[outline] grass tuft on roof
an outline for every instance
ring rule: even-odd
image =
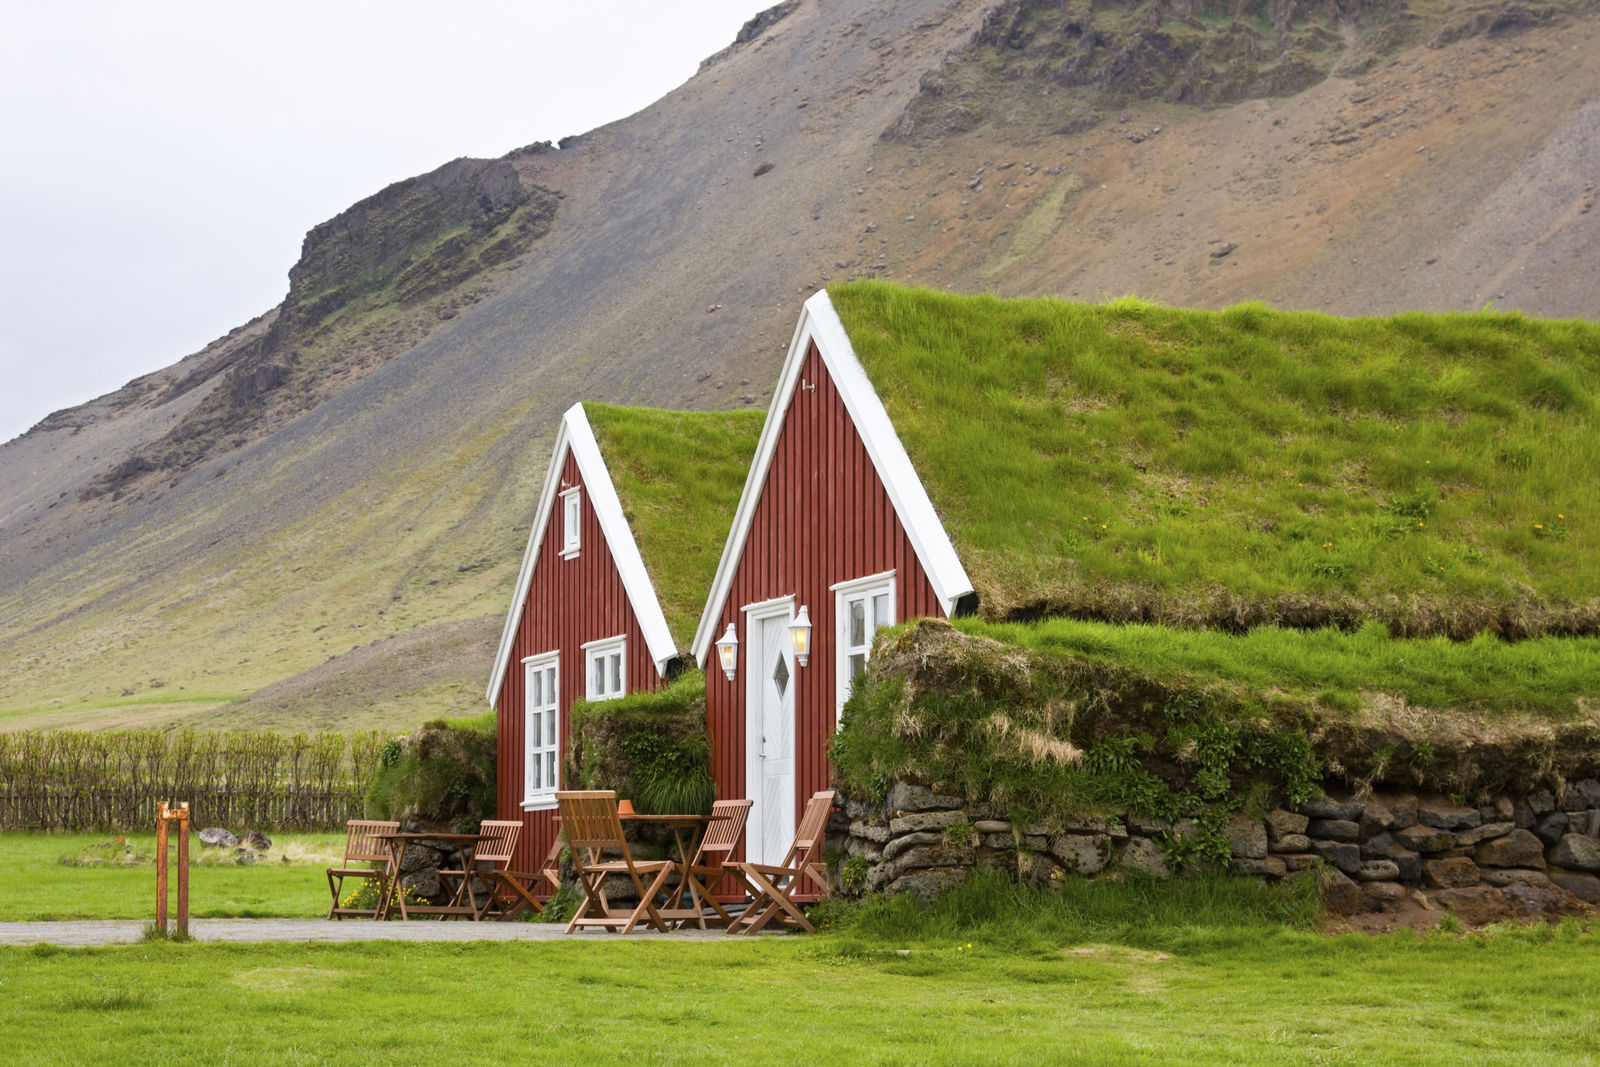
[[[684,650],[691,640],[725,543],[765,417],[764,411],[688,412],[585,403],[585,411],[660,602],[675,643]]]
[[[1382,625],[1372,621],[1353,633],[1334,629],[1300,630],[1263,626],[1242,634],[1056,618],[1029,623],[997,623],[961,618],[953,624],[960,632],[1057,657],[1073,657],[1137,669],[1154,676],[1220,680],[1259,692],[1293,692],[1338,714],[1373,707],[1469,712],[1491,721],[1522,717],[1550,722],[1600,721],[1600,637],[1542,637],[1509,643],[1485,634],[1461,643],[1442,638],[1393,638]]]
[[[1356,627],[1375,618],[1400,635],[1600,634],[1600,512],[1595,492],[1600,462],[1600,324],[1489,311],[1348,319],[1248,304],[1220,312],[1177,310],[1127,298],[1100,305],[958,296],[879,283],[830,286],[830,296],[979,592],[981,613],[990,620],[1054,615],[1237,629],[1263,624]]]

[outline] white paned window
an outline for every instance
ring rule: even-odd
[[[895,598],[894,575],[892,571],[837,584],[831,587],[836,596],[835,606],[836,678],[837,708],[841,709],[850,695],[855,678],[865,672],[876,630],[895,623]]]
[[[560,555],[564,558],[571,558],[579,554],[580,546],[581,512],[581,487],[574,487],[561,493],[561,507],[563,519],[563,540]]]
[[[553,805],[555,792],[559,787],[559,653],[549,653],[524,660],[525,678],[525,736],[524,805]]]
[[[626,692],[626,637],[619,636],[584,644],[586,671],[586,697],[590,700],[606,700],[623,696]]]

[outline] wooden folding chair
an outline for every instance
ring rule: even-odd
[[[684,891],[690,889],[691,901],[697,896],[702,903],[710,906],[726,925],[733,921],[709,889],[724,875],[732,877],[741,883],[746,892],[754,895],[754,890],[741,873],[728,867],[727,860],[740,841],[753,801],[748,799],[718,801],[713,804],[711,820],[695,854],[683,870],[683,875],[668,904],[668,908],[679,909]],[[703,907],[696,916],[700,929],[706,929]],[[680,921],[680,927],[689,920]]]
[[[805,809],[793,844],[780,865],[769,865],[746,861],[727,864],[726,869],[739,872],[755,890],[755,898],[749,908],[728,926],[728,932],[754,933],[760,930],[773,918],[813,933],[815,929],[791,897],[802,881],[808,877],[825,893],[829,887],[822,859],[825,845],[826,826],[835,796],[834,790],[813,793]]]
[[[544,907],[534,894],[541,883],[549,883],[551,893],[559,892],[562,886],[559,870],[560,856],[564,846],[559,830],[560,820],[555,821],[557,833],[538,870],[532,873],[498,869],[495,873],[496,882],[494,896],[483,912],[484,917],[492,917],[499,921],[509,921],[525,908],[532,907],[535,913],[542,913]]]
[[[386,899],[392,872],[393,855],[386,843],[375,835],[398,832],[398,821],[347,820],[347,840],[341,866],[326,869],[332,900],[327,918],[332,919],[352,915],[376,918]],[[346,877],[370,878],[377,877],[379,885],[373,908],[345,908],[340,903],[343,882]]]
[[[564,834],[585,897],[566,929],[567,934],[580,927],[597,926],[629,933],[644,916],[656,929],[667,933],[667,928],[653,900],[678,864],[669,860],[637,862],[633,859],[624,836],[614,790],[556,792]],[[609,875],[629,875],[638,894],[639,904],[626,915],[610,910],[604,894],[604,884]],[[655,877],[646,888],[641,876],[654,873]],[[620,859],[604,859],[607,852],[620,854]]]
[[[484,838],[474,852],[474,870],[439,869],[437,873],[441,881],[447,884],[462,880],[452,895],[452,904],[458,904],[464,894],[474,910],[472,918],[478,922],[494,904],[500,875],[511,860],[522,826],[519,820],[486,820],[480,823],[479,834]],[[485,899],[482,903],[478,901],[473,882],[478,882],[486,888]],[[481,863],[493,864],[491,871],[476,870]]]

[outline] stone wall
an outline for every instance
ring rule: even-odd
[[[1560,799],[1547,790],[1472,807],[1410,794],[1376,794],[1359,800],[1338,791],[1293,810],[1272,810],[1260,819],[1236,812],[1223,830],[1232,870],[1274,880],[1319,870],[1328,909],[1344,916],[1412,907],[1453,910],[1469,923],[1576,913],[1600,902],[1600,782],[1586,778],[1572,784]],[[830,829],[843,855],[834,872],[847,892],[913,893],[926,902],[960,881],[971,869],[1004,869],[1031,886],[1049,885],[1070,875],[1095,876],[1117,871],[1137,871],[1163,878],[1206,858],[1193,847],[1206,836],[1192,818],[1168,822],[1124,816],[1084,817],[1053,825],[1018,825],[1003,814],[913,783],[898,782],[881,805],[846,797]]]

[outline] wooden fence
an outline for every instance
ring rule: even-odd
[[[266,732],[167,732],[152,730],[88,731],[29,731],[0,734],[0,829],[115,830],[149,827],[157,800],[190,801],[193,825],[248,829],[317,830],[342,828],[346,819],[362,817],[363,795],[374,774],[385,734],[285,734]]]

